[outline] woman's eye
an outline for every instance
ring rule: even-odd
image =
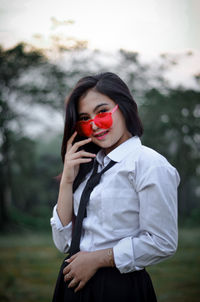
[[[108,111],[108,109],[102,109],[97,113],[104,113]]]
[[[85,116],[82,116],[82,118],[81,116],[79,120],[81,121],[85,121],[89,120],[89,117]]]

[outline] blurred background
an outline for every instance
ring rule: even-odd
[[[109,71],[117,73],[128,85],[138,105],[140,115],[144,125],[144,132],[142,143],[156,150],[165,156],[179,171],[181,179],[179,190],[179,244],[176,256],[160,264],[147,269],[151,274],[159,301],[175,302],[198,302],[200,293],[200,37],[200,2],[196,0],[170,0],[166,1],[152,0],[84,0],[42,0],[0,0],[0,190],[0,301],[51,301],[53,291],[59,267],[64,256],[54,248],[51,236],[50,219],[53,207],[56,203],[59,185],[55,178],[63,169],[60,153],[64,120],[65,99],[79,78],[88,74]]]

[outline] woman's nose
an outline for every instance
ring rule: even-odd
[[[98,127],[94,122],[93,120],[91,123],[90,123],[93,131],[97,130],[98,128]]]

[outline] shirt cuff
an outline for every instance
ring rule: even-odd
[[[135,267],[134,263],[134,259],[132,242],[132,238],[130,237],[126,237],[118,242],[113,248],[114,258],[115,264],[121,273],[125,273],[132,272],[138,269],[138,268]]]
[[[71,222],[65,226],[63,226],[61,221],[58,215],[57,210],[57,204],[56,204],[53,209],[53,215],[51,219],[50,220],[51,226],[55,226],[57,230],[61,231],[65,230],[70,229],[70,232],[72,227],[72,222]]]

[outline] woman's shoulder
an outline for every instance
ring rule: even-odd
[[[142,177],[146,175],[150,177],[155,177],[155,175],[157,175],[156,177],[160,178],[167,177],[172,177],[172,178],[177,180],[177,184],[178,183],[180,179],[179,174],[176,168],[169,162],[167,158],[155,150],[146,146],[142,146],[141,151],[138,157],[138,159],[135,166],[135,171],[137,175]]]
[[[167,158],[160,153],[156,150],[147,146],[142,144],[140,138],[136,137],[132,137],[127,141],[111,152],[109,156],[111,159],[120,163],[120,166],[125,167],[130,171],[134,172],[137,168],[142,171],[144,169],[146,170],[151,168],[160,167],[165,167],[174,168],[170,163]]]
[[[130,153],[130,155],[129,159],[127,159],[130,165],[131,165],[131,161],[133,164],[132,166],[136,169],[141,171],[148,170],[152,168],[164,168],[175,169],[165,156],[164,156],[156,150],[141,144],[141,146],[137,153],[136,157],[133,151],[133,153]]]
[[[169,164],[168,160],[160,153],[154,149],[151,148],[144,145],[141,146],[141,151],[138,157],[138,161],[142,161],[148,163],[160,164],[162,165]]]

